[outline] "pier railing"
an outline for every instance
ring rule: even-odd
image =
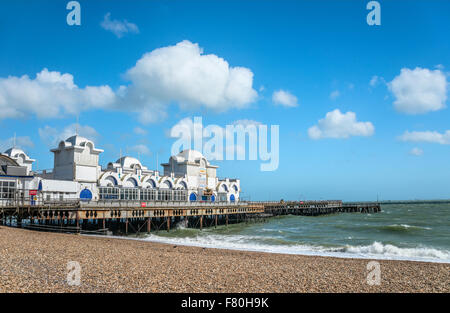
[[[109,207],[118,208],[134,208],[157,207],[203,207],[240,206],[249,204],[245,201],[213,201],[215,202],[207,201],[162,201],[156,200],[152,201],[138,200],[122,200],[118,199],[110,200],[82,200],[76,199],[54,200],[45,200],[40,198],[36,199],[31,197],[24,197],[19,199],[8,199],[0,200],[0,207],[39,207],[62,208],[72,207],[73,208],[94,207],[111,208]]]

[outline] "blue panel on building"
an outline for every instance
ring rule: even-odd
[[[80,199],[83,200],[91,200],[92,198],[92,193],[89,189],[85,189],[80,192]]]

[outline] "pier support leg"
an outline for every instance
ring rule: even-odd
[[[128,218],[126,218],[125,225],[125,233],[128,234]]]
[[[76,230],[78,234],[79,232],[79,213],[77,210],[76,215],[76,226],[77,230]]]
[[[215,215],[215,229],[217,227],[218,221],[218,217],[219,216]]]
[[[147,219],[147,233],[150,233],[151,229],[151,219],[149,216]]]
[[[203,222],[203,216],[200,216],[200,230],[202,230],[203,224],[202,226]]]
[[[228,214],[226,214],[226,226],[228,226]]]

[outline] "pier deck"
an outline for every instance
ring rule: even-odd
[[[341,213],[376,213],[381,211],[380,204],[376,203],[344,203],[338,200],[326,201],[294,201],[262,202],[191,202],[159,201],[148,202],[136,201],[120,201],[116,200],[106,201],[89,201],[39,202],[22,199],[0,205],[0,224],[44,230],[72,232],[84,232],[95,231],[103,233],[111,232],[128,234],[130,230],[134,232],[157,230],[170,230],[171,225],[183,222],[186,227],[196,227],[200,228],[214,226],[223,224],[263,220],[269,217],[289,214],[311,216]]]

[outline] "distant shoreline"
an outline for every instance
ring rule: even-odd
[[[206,248],[173,245],[135,240],[121,240],[112,238],[38,232],[16,228],[0,227],[0,271],[2,278],[0,282],[0,292],[450,292],[450,264],[385,260],[377,260],[381,268],[381,285],[372,287],[366,283],[368,260],[314,256],[292,255]],[[66,281],[67,271],[66,266],[69,261],[79,262],[82,271],[81,286],[69,286]]]

